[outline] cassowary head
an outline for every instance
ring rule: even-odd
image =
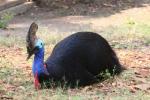
[[[30,26],[26,39],[26,43],[27,51],[28,55],[27,60],[37,51],[39,51],[37,50],[43,46],[43,42],[39,39],[37,38],[36,33],[38,29],[38,26],[34,21]]]

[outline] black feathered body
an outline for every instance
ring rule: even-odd
[[[113,74],[117,74],[121,73],[122,69],[122,68],[117,57],[115,53],[112,49],[108,43],[104,38],[99,35],[95,33],[89,32],[78,32],[67,37],[58,43],[54,48],[51,55],[50,56],[46,61],[47,69],[49,73],[49,78],[53,78],[55,80],[60,80],[64,79],[70,84],[76,84],[77,81],[79,85],[87,85],[97,81],[97,80],[96,76],[103,72],[105,72],[107,69],[113,76]]]

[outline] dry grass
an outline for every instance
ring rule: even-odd
[[[99,26],[94,25],[88,30],[100,33],[104,37],[108,40],[116,52],[121,62],[121,64],[125,66],[127,70],[117,77],[108,79],[100,83],[89,86],[74,89],[58,87],[49,89],[38,90],[40,91],[35,90],[33,83],[33,78],[31,70],[32,63],[32,59],[26,61],[27,54],[26,53],[25,43],[25,39],[21,37],[13,35],[5,36],[6,37],[0,36],[0,100],[10,99],[19,100],[60,100],[149,100],[150,98],[150,57],[150,27],[149,18],[150,18],[148,14],[144,12],[145,14],[142,21],[140,20],[143,12],[140,17],[137,15],[137,19],[131,18],[125,20],[120,24],[116,23],[116,25],[111,25],[110,20],[117,19],[112,15],[110,19],[107,24],[106,19],[98,22],[98,18],[90,19],[95,21],[97,25],[103,24],[107,25],[107,26],[102,29],[99,29]],[[39,37],[42,38],[45,43],[46,52],[45,53],[46,58],[48,57],[52,50],[55,44],[70,34],[65,33],[53,32],[49,32],[49,29],[46,27],[40,27],[38,34]],[[117,18],[119,19],[121,17],[120,14]],[[129,11],[131,15],[134,12]]]
[[[0,54],[1,52],[0,59],[0,95],[1,99],[6,98],[4,99],[11,98],[9,99],[24,100],[32,99],[35,100],[37,99],[42,100],[48,100],[46,99],[55,100],[85,100],[89,99],[90,100],[92,99],[97,100],[97,99],[101,100],[105,99],[106,100],[110,99],[111,100],[117,100],[115,99],[121,100],[119,99],[126,100],[126,99],[133,100],[138,99],[143,100],[147,100],[150,98],[149,94],[150,92],[149,88],[150,80],[150,73],[149,75],[150,69],[149,63],[150,61],[150,53],[148,49],[149,47],[145,45],[140,45],[140,49],[125,49],[119,46],[120,49],[115,49],[119,57],[122,64],[128,68],[128,70],[126,71],[120,76],[113,79],[111,78],[106,80],[101,83],[96,84],[82,88],[68,89],[60,87],[36,91],[34,88],[33,83],[33,78],[31,70],[32,62],[32,58],[28,61],[26,61],[26,57],[27,57],[26,53],[25,42],[20,43],[18,42],[22,40],[11,37],[7,37],[3,38],[1,37],[2,40],[8,40],[0,43],[4,45],[0,47]],[[44,58],[47,58],[51,52],[55,44],[69,34],[64,35],[64,37],[61,33],[61,35],[50,34],[50,36],[46,35],[45,34],[43,30],[42,31],[43,34],[40,34],[40,37],[44,39],[46,48],[46,57]],[[119,39],[117,40],[114,35],[113,37],[118,43],[119,45]],[[118,34],[118,38],[119,37],[128,38],[126,37]],[[110,43],[114,44],[113,43],[110,38]],[[131,36],[131,37],[134,41],[134,37]],[[140,40],[137,35],[137,37],[136,38]],[[141,86],[145,86],[142,89]],[[8,39],[11,38],[13,39]]]

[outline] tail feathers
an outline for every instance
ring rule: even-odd
[[[112,56],[110,68],[110,73],[113,75],[117,75],[121,74],[125,69],[126,71],[126,68],[120,64],[119,60],[116,55],[116,54]]]
[[[116,64],[113,71],[114,76],[115,75],[118,75],[121,74],[125,69],[126,71],[125,67],[124,67],[121,65],[117,66]]]

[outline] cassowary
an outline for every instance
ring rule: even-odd
[[[35,84],[35,88],[38,88],[46,84],[43,83],[49,82],[50,85],[50,80],[62,82],[66,82],[67,85],[74,86],[78,83],[78,86],[83,86],[91,84],[97,82],[99,77],[102,77],[99,75],[107,70],[110,74],[111,75],[117,75],[121,73],[123,69],[123,68],[120,64],[118,59],[115,53],[105,39],[96,33],[90,32],[79,32],[71,35],[62,40],[58,43],[57,43],[48,59],[44,62],[44,44],[42,40],[38,39],[36,35],[36,31],[38,30],[38,26],[36,23],[32,23],[29,29],[26,40],[27,44],[27,49],[28,55],[27,59],[29,59],[34,53],[34,59],[32,69],[35,81],[34,84]]]

